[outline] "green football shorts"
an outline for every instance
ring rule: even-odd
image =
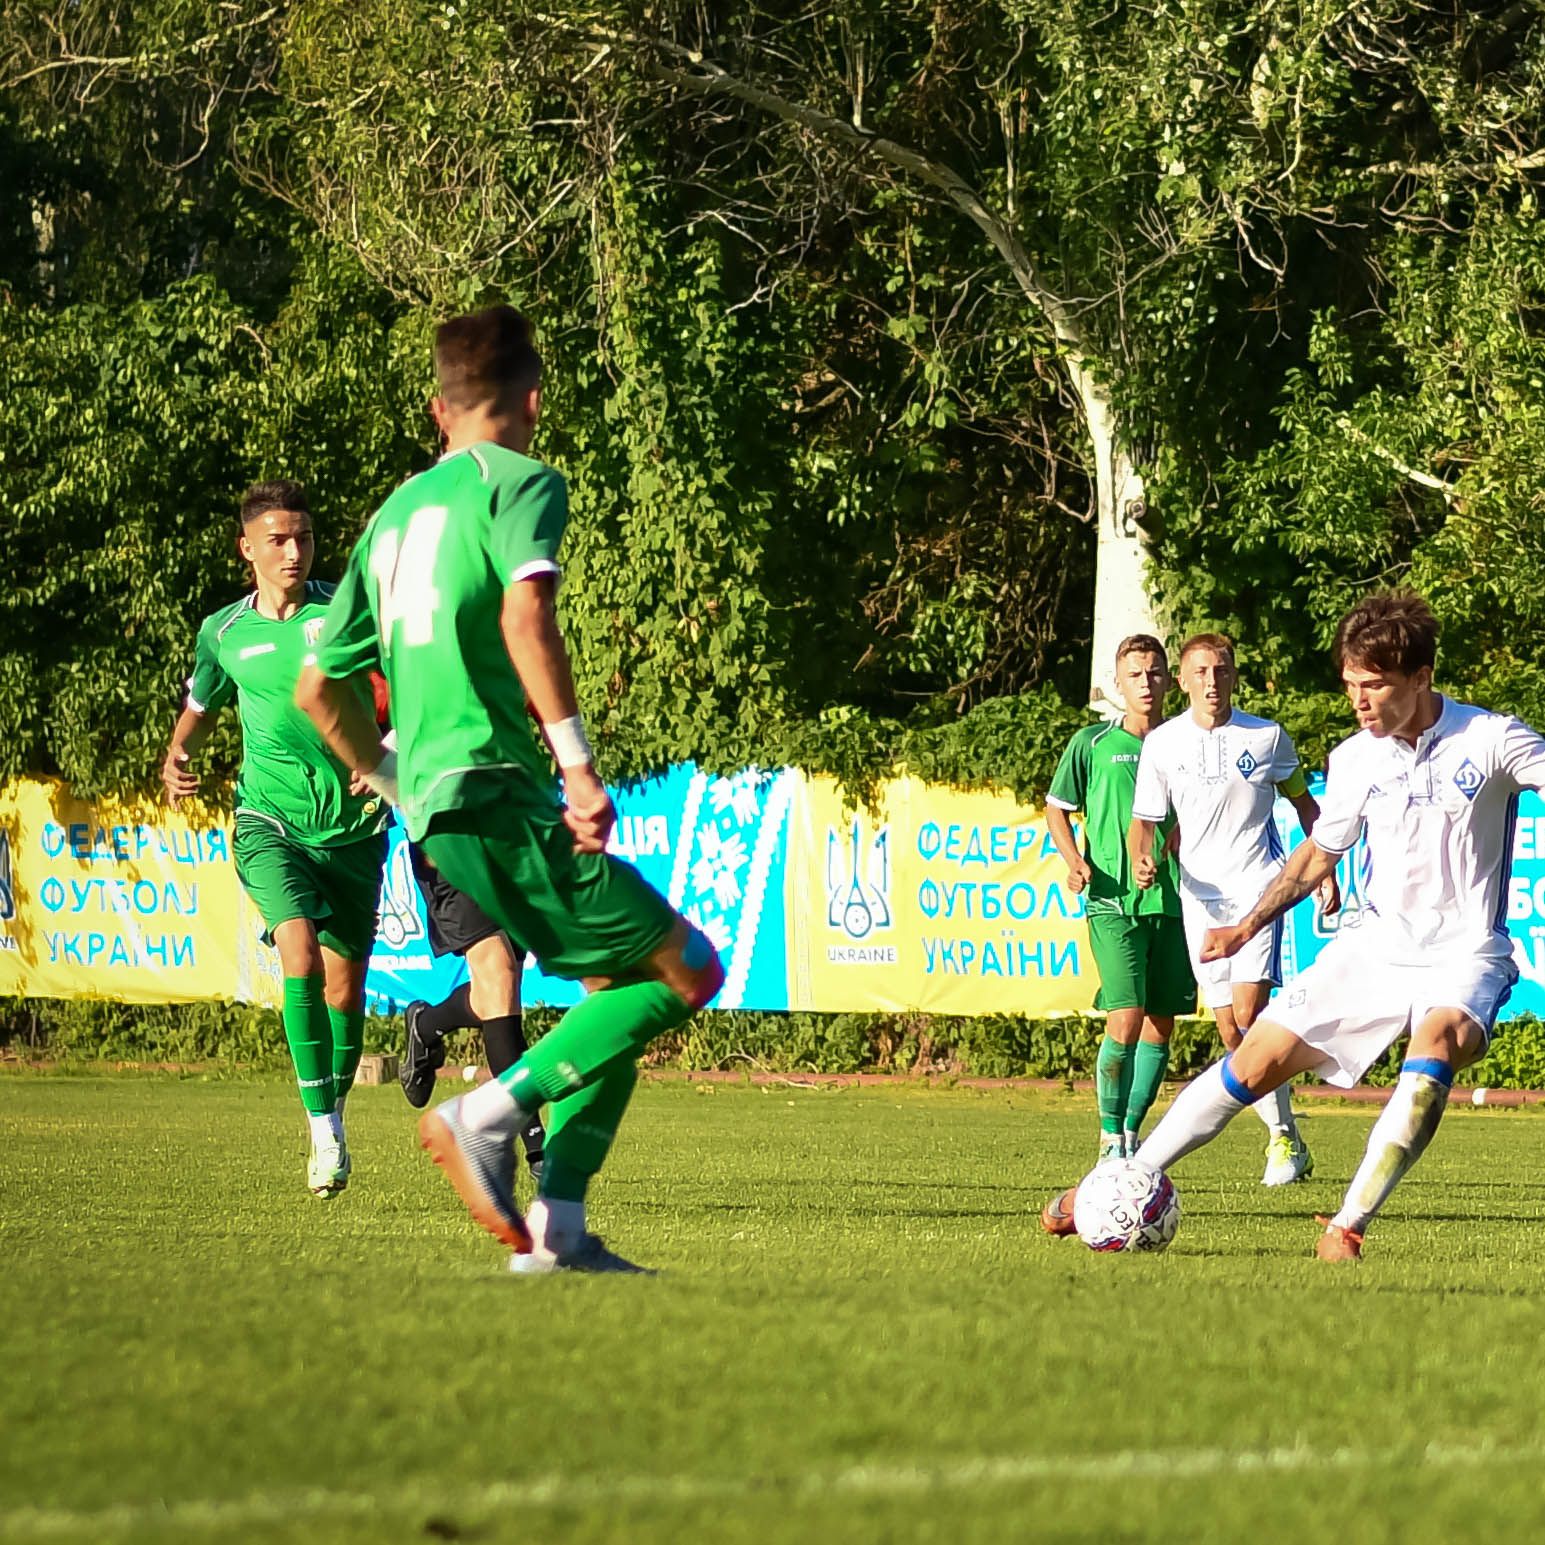
[[[667,901],[630,865],[607,854],[575,853],[572,835],[555,807],[531,808],[505,801],[434,814],[420,846],[443,876],[531,951],[550,974],[569,979],[620,976],[646,958],[666,939],[678,916]]]
[[[1141,1007],[1150,1015],[1167,1017],[1195,1012],[1196,991],[1181,917],[1156,914],[1133,916],[1103,913],[1087,916],[1091,948],[1101,979],[1094,1007],[1104,1011]]]
[[[319,942],[334,953],[354,961],[368,959],[375,935],[382,873],[387,851],[387,835],[383,832],[342,844],[315,847],[297,841],[260,816],[238,810],[233,847],[238,878],[260,912],[266,926],[263,942],[273,944],[273,930],[284,923],[302,917],[316,924]]]

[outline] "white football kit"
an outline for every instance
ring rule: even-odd
[[[1329,854],[1346,853],[1366,828],[1369,863],[1364,882],[1365,905],[1357,926],[1343,928],[1311,967],[1268,1009],[1268,1017],[1325,1054],[1318,1072],[1331,1084],[1350,1088],[1396,1040],[1435,1008],[1459,1008],[1488,1034],[1518,975],[1505,923],[1518,792],[1545,786],[1545,739],[1517,719],[1443,698],[1439,720],[1412,745],[1363,730],[1333,752],[1321,814],[1310,839]]]
[[[1197,723],[1190,710],[1152,730],[1143,742],[1133,803],[1134,817],[1158,823],[1174,808],[1179,825],[1182,916],[1194,973],[1207,1008],[1230,1007],[1234,983],[1281,982],[1281,921],[1263,930],[1232,958],[1205,963],[1199,957],[1206,930],[1240,922],[1283,867],[1284,855],[1272,814],[1277,789],[1300,765],[1291,739],[1278,723],[1234,710],[1224,724],[1210,729]]]

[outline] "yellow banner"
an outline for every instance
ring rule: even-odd
[[[1046,830],[1043,813],[999,794],[957,792],[905,777],[887,784],[878,816],[846,810],[832,779],[802,779],[791,805],[786,895],[790,1009],[920,1011],[960,1014],[1041,1014],[1089,1009],[1098,983],[1088,951],[1082,899],[1066,892],[1066,870]]]
[[[77,799],[63,784],[26,780],[0,788],[0,993],[66,997],[97,996],[132,1002],[163,1002],[215,998],[278,1001],[277,966],[257,944],[257,919],[236,881],[228,827],[219,813],[195,806],[176,813],[152,800]]]

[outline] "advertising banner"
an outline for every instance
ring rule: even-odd
[[[802,1009],[1044,1014],[1088,1009],[1097,986],[1088,955],[1082,899],[1066,890],[1066,870],[1046,830],[1044,814],[1000,794],[959,792],[904,778],[887,783],[878,816],[844,809],[836,783],[828,779],[800,780],[790,827],[787,898],[790,1008]]]
[[[835,782],[784,769],[721,777],[684,766],[615,794],[619,817],[611,845],[713,940],[725,962],[727,982],[715,1006],[729,1009],[1041,1014],[1088,1011],[1097,989],[1080,898],[1071,894],[1041,812],[1002,794],[956,791],[903,777],[886,784],[877,814],[846,807]],[[80,800],[61,784],[30,779],[0,789],[0,993],[160,1002],[217,999],[280,1003],[282,982],[277,953],[258,941],[263,924],[236,881],[226,816],[197,806],[173,812],[157,801]],[[392,1013],[416,997],[437,1002],[466,978],[458,958],[435,959],[404,833],[394,825],[381,893],[379,930],[366,981],[371,1008]],[[1503,1014],[1545,1013],[1545,800],[1530,793],[1520,799],[1506,912],[1521,978]],[[1322,920],[1308,901],[1293,910],[1284,932],[1284,975],[1291,981],[1341,929],[1355,927],[1364,906],[1365,851],[1361,843],[1341,862],[1342,914]],[[566,1006],[579,998],[579,985],[550,977],[527,959],[525,1002]],[[1302,840],[1289,806],[1279,804],[1277,817],[1286,848]]]
[[[25,780],[0,790],[0,993],[48,996],[100,996],[132,1002],[172,1002],[214,997],[260,997],[254,933],[238,898],[228,828],[217,814],[191,808],[185,815],[150,800],[84,802],[59,784]]]

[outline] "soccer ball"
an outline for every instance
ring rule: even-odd
[[[1175,1187],[1166,1174],[1136,1159],[1110,1161],[1094,1169],[1078,1186],[1073,1209],[1074,1223],[1079,1237],[1091,1250],[1106,1252],[1134,1250],[1156,1252],[1165,1249],[1176,1234],[1180,1219],[1180,1202]]]

